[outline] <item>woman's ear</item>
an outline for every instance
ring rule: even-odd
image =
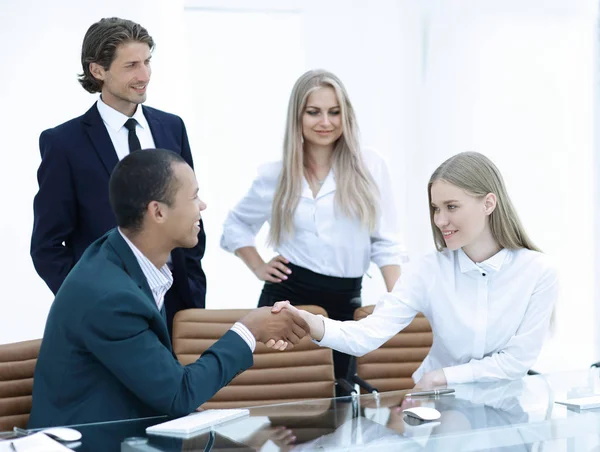
[[[485,196],[484,201],[484,208],[486,215],[490,215],[495,209],[497,204],[497,198],[495,194],[493,193],[489,193]]]

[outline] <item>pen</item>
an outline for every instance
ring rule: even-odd
[[[430,396],[445,395],[454,393],[456,391],[453,389],[438,389],[434,390],[431,390],[418,392],[408,393],[407,392],[406,397],[426,396]]]

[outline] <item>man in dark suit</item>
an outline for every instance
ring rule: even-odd
[[[84,115],[41,133],[40,140],[41,162],[38,172],[39,191],[34,200],[34,224],[31,242],[31,254],[36,270],[55,295],[66,277],[88,246],[116,224],[108,199],[108,183],[110,175],[118,161],[135,149],[159,147],[179,153],[193,169],[192,157],[184,123],[178,116],[140,105],[146,100],[146,91],[151,75],[150,60],[154,42],[145,29],[134,22],[117,18],[101,19],[90,27],[85,36],[82,47],[82,60],[83,72],[79,82],[89,93],[101,92],[99,100]],[[200,263],[205,249],[205,235],[202,227],[198,234],[198,243],[194,248],[173,250],[169,260],[175,282],[165,298],[169,328],[176,312],[184,308],[205,308],[206,278]]]
[[[33,401],[28,428],[107,421],[161,415],[181,416],[192,412],[238,374],[253,364],[252,353],[257,341],[278,340],[283,347],[288,343],[296,344],[306,333],[308,326],[300,317],[287,310],[273,315],[268,307],[253,310],[238,322],[194,363],[182,367],[173,355],[163,309],[163,297],[173,280],[166,262],[173,249],[179,247],[190,248],[195,246],[204,203],[198,197],[198,186],[192,168],[175,152],[160,150],[139,150],[124,158],[115,168],[109,182],[110,200],[118,226],[90,245],[63,283],[50,309],[34,376]]]

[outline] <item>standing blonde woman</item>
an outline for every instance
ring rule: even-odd
[[[372,315],[357,322],[339,322],[300,312],[310,326],[312,336],[323,346],[360,356],[379,347],[409,324],[418,312],[423,312],[431,323],[434,339],[432,349],[412,377],[419,387],[430,387],[469,382],[521,378],[535,362],[543,343],[558,292],[557,275],[548,258],[536,248],[525,233],[507,193],[500,173],[493,163],[481,154],[469,152],[456,155],[445,162],[434,172],[428,184],[431,224],[437,251],[406,267],[400,280],[391,293],[380,298]],[[279,302],[273,310],[296,309],[284,302]],[[285,349],[285,343],[269,341],[271,346]]]
[[[334,320],[349,320],[360,303],[362,277],[372,261],[380,267],[387,289],[391,291],[400,273],[400,264],[404,259],[404,251],[398,236],[399,226],[389,173],[384,161],[374,152],[362,152],[358,139],[358,129],[353,108],[343,85],[334,74],[321,70],[313,70],[302,75],[294,85],[289,103],[282,161],[263,165],[246,196],[230,212],[224,225],[221,247],[238,255],[259,279],[265,282],[258,306],[271,306],[278,300],[288,300],[293,304],[315,304],[323,307]],[[269,242],[279,254],[266,263],[255,249],[255,236],[266,221],[270,223]],[[334,353],[336,378],[347,375],[349,356]]]

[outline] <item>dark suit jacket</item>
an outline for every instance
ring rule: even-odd
[[[173,356],[166,323],[155,302],[145,277],[132,251],[117,230],[112,230],[92,244],[66,278],[54,301],[50,310],[34,375],[33,402],[28,428],[135,418],[158,415],[182,416],[192,412],[232,379],[237,374],[253,364],[252,352],[242,338],[230,330],[195,362],[183,367]]]
[[[68,274],[90,244],[117,224],[109,202],[108,185],[110,174],[118,162],[117,154],[95,103],[84,115],[42,133],[40,137],[40,150],[42,159],[38,172],[39,190],[34,200],[34,224],[31,242],[31,254],[36,270],[55,295]],[[205,249],[205,234],[202,227],[197,247],[190,249],[175,249],[172,253],[174,283],[165,300],[169,323],[175,313],[183,308],[205,308],[206,279],[200,263]],[[181,118],[143,105],[143,112],[148,121],[156,147],[170,150],[180,154],[193,169],[193,163],[185,126]]]

